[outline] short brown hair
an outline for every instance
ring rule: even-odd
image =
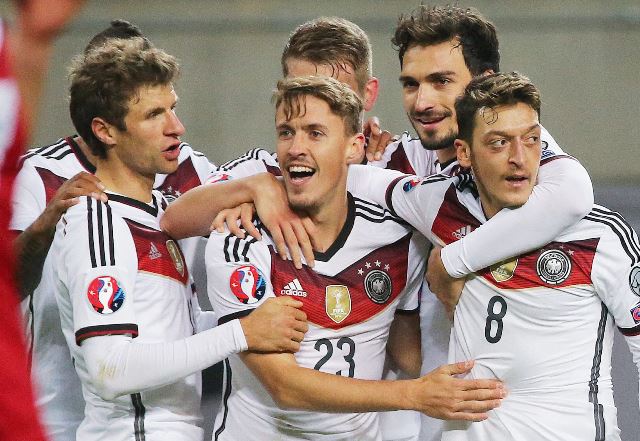
[[[496,73],[484,76],[479,76],[475,78],[467,85],[464,95],[457,99],[455,106],[459,131],[458,137],[470,144],[472,143],[472,135],[475,125],[475,117],[477,113],[493,109],[498,106],[523,103],[534,109],[539,116],[540,114],[541,101],[539,91],[529,78],[517,72],[509,73]]]
[[[499,44],[495,26],[476,10],[472,8],[462,8],[455,6],[430,6],[421,5],[410,13],[399,17],[392,43],[398,51],[401,67],[405,52],[414,45],[429,46],[456,39],[460,42],[465,63],[472,75],[478,75],[488,70],[499,71],[500,56],[499,51]]]
[[[356,93],[346,85],[330,77],[310,76],[306,77],[285,78],[277,82],[277,88],[274,92],[273,99],[277,110],[282,104],[285,115],[288,120],[305,113],[303,97],[308,96],[313,96],[326,102],[333,113],[343,119],[346,134],[351,136],[362,131],[362,125],[363,103]]]
[[[77,57],[73,61],[69,71],[70,84],[70,115],[77,132],[89,146],[94,154],[102,158],[106,157],[106,148],[93,132],[91,127],[94,117],[100,117],[121,130],[126,130],[124,119],[128,112],[129,101],[135,97],[141,87],[171,84],[176,80],[179,74],[179,67],[175,58],[161,50],[149,46],[147,41],[138,37],[127,39],[107,39],[103,45]]]
[[[369,39],[365,32],[353,22],[337,17],[321,17],[298,26],[291,35],[283,51],[281,58],[282,72],[285,77],[289,74],[287,66],[287,60],[296,58],[308,61],[316,65],[329,65],[336,72],[348,65],[352,67],[361,93],[363,93],[366,84],[372,74],[372,53]]]

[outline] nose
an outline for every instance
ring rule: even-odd
[[[293,157],[298,157],[306,153],[306,144],[304,138],[301,133],[297,133],[291,138],[287,152],[288,156]]]
[[[524,153],[525,145],[519,137],[515,137],[512,142],[511,145],[509,161],[513,164],[519,167],[523,166],[525,158],[525,151]]]
[[[173,109],[169,114],[168,124],[166,129],[167,135],[174,136],[182,136],[185,132],[185,128]]]
[[[419,113],[427,111],[435,106],[434,101],[434,92],[432,87],[428,84],[421,84],[418,89],[418,90],[414,107],[414,111]]]

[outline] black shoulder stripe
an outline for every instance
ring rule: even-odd
[[[621,246],[632,261],[631,265],[640,262],[640,243],[637,235],[632,228],[620,214],[599,206],[594,206],[593,210],[584,219],[596,222],[602,223],[610,227],[613,232],[618,236]]]
[[[144,441],[146,440],[144,420],[146,409],[142,401],[141,393],[131,394],[132,403],[135,410],[134,427],[134,431],[135,441]]]
[[[30,157],[41,154],[45,155],[49,153],[48,149],[54,150],[62,146],[66,145],[66,140],[61,138],[56,143],[38,148],[32,149],[25,155],[22,160],[28,159]]]
[[[260,148],[256,148],[248,151],[237,158],[229,161],[221,165],[220,169],[224,171],[228,171],[234,168],[242,163],[253,159],[253,160],[257,159],[261,151],[267,151]]]
[[[389,211],[378,205],[366,205],[361,203],[362,201],[358,199],[354,198],[355,204],[355,208],[358,210],[372,214],[372,215],[383,216],[387,213],[389,213]]]
[[[70,147],[68,150],[64,151],[57,156],[53,157],[54,156],[47,156],[50,158],[54,160],[60,160],[67,156],[68,155],[73,153],[73,151]]]
[[[401,225],[409,225],[405,221],[397,217],[391,215],[382,217],[372,217],[364,213],[356,211],[355,216],[360,217],[370,222],[379,224],[387,221],[391,221]]]
[[[89,197],[87,200],[87,209],[88,229],[88,233],[89,249],[92,267],[95,268],[97,267],[97,263],[95,253],[94,241],[93,230],[93,199]]]
[[[58,158],[53,155],[59,154],[63,154],[72,149],[67,145],[69,144],[62,143],[64,144],[59,144],[55,147],[41,154],[43,157],[51,159],[56,159]]]
[[[435,174],[423,179],[420,183],[420,185],[425,185],[429,184],[443,181],[451,178],[450,176],[442,174]]]
[[[225,238],[224,247],[224,253],[225,261],[230,263],[245,262],[249,261],[247,255],[251,245],[258,241],[252,237],[245,239],[238,238],[232,234],[228,234]],[[241,245],[243,245],[242,250],[240,250]]]
[[[112,210],[108,203],[104,203],[100,201],[96,201],[88,197],[87,202],[88,233],[91,262],[93,267],[111,265],[115,265],[115,257],[113,227]],[[96,242],[96,235],[97,237],[97,245]],[[93,208],[95,203],[95,209]]]

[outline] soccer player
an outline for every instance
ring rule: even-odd
[[[638,279],[640,272],[640,245],[637,235],[619,214],[596,205],[589,214],[540,248],[521,254],[479,271],[468,278],[455,312],[450,353],[450,360],[475,359],[476,363],[468,377],[494,377],[504,381],[510,393],[499,408],[492,410],[487,420],[471,424],[446,422],[442,439],[447,441],[568,440],[620,440],[610,376],[614,323],[625,336],[636,364],[640,365],[640,311]],[[388,178],[390,186],[381,185],[373,198],[420,230],[436,243],[443,245],[457,241],[461,230],[473,230],[502,211],[523,205],[531,197],[541,164],[549,160],[541,144],[540,93],[526,77],[512,73],[475,78],[467,87],[465,95],[456,102],[455,109],[458,118],[459,138],[455,141],[459,165],[471,171],[449,179],[440,175],[424,179],[413,177]],[[372,178],[371,189],[382,175],[356,168],[350,171],[350,177],[362,179],[367,174]]]
[[[2,361],[3,386],[0,390],[0,440],[25,440],[36,441],[45,440],[34,403],[23,337],[20,332],[17,310],[17,296],[15,282],[15,268],[9,230],[9,224],[12,213],[10,204],[14,181],[18,171],[17,162],[25,147],[39,102],[42,83],[45,77],[55,37],[81,7],[84,2],[73,0],[54,2],[36,0],[15,1],[18,14],[14,28],[10,29],[0,19],[0,104],[2,108],[0,119],[0,232],[4,240],[0,246],[0,258],[2,262],[0,273],[0,314],[2,318],[2,328],[0,334],[0,357]]]
[[[270,297],[293,297],[301,300],[311,323],[299,353],[295,355],[248,353],[229,359],[226,371],[224,399],[214,427],[216,440],[313,439],[337,439],[380,440],[381,436],[375,410],[412,409],[447,418],[482,419],[486,410],[496,405],[504,392],[496,384],[483,381],[463,385],[450,374],[467,370],[464,364],[445,366],[417,380],[380,381],[389,329],[397,309],[411,311],[417,309],[417,294],[424,268],[424,251],[410,249],[411,232],[389,213],[346,189],[348,164],[363,152],[364,135],[360,132],[362,105],[355,93],[345,85],[329,77],[307,77],[282,80],[275,95],[278,154],[289,204],[295,210],[307,215],[315,227],[314,244],[316,267],[297,270],[290,261],[277,258],[267,231],[263,241],[237,239],[229,234],[212,233],[206,252],[210,296],[220,323],[252,312],[254,308]],[[275,179],[267,173],[255,177],[197,189],[182,197],[193,200],[192,194],[202,195],[210,210],[253,200],[263,187],[261,180]],[[451,397],[463,401],[451,407]],[[221,192],[228,196],[223,200],[215,195]]]
[[[204,434],[200,424],[200,370],[223,359],[230,354],[249,348],[260,351],[296,351],[306,329],[304,313],[295,308],[301,304],[292,300],[269,304],[253,319],[248,317],[206,330],[200,329],[198,300],[191,287],[188,268],[179,245],[159,229],[158,220],[167,203],[160,193],[152,190],[157,173],[170,174],[178,169],[183,126],[174,111],[178,99],[172,86],[179,72],[174,57],[148,45],[141,37],[127,40],[112,40],[76,59],[71,69],[70,112],[75,127],[96,158],[96,175],[106,188],[108,203],[84,196],[64,214],[58,225],[51,252],[55,273],[54,279],[63,332],[81,382],[86,403],[84,419],[77,431],[77,440],[111,439],[200,440]]]
[[[57,222],[68,207],[76,203],[79,196],[94,194],[96,199],[106,201],[104,187],[95,176],[97,158],[80,135],[64,137],[51,145],[29,151],[22,159],[22,165],[17,178],[13,201],[14,215],[10,228],[19,232],[16,242],[18,261],[18,279],[21,285],[23,315],[26,326],[32,366],[32,374],[36,385],[37,399],[49,437],[57,441],[76,440],[75,433],[84,416],[84,402],[80,384],[62,334],[58,309],[55,299],[51,257],[47,258]],[[182,192],[200,184],[215,168],[205,157],[183,142],[180,146],[179,167],[173,174],[157,176],[154,185],[170,201]],[[139,28],[124,20],[114,20],[108,27],[93,37],[85,49],[85,54],[113,38],[145,38]],[[186,252],[181,242],[190,271],[196,248],[191,241]],[[212,315],[202,314],[203,319],[213,321]],[[152,44],[146,40],[145,48]]]

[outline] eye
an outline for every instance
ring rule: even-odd
[[[531,135],[525,139],[525,142],[530,145],[535,145],[540,142],[540,137],[536,135]]]
[[[324,133],[318,130],[313,130],[311,131],[310,132],[310,136],[313,138],[319,138],[325,135],[324,134]]]
[[[282,129],[278,131],[278,137],[281,138],[285,139],[291,137],[293,134],[291,130],[289,129]]]
[[[509,141],[505,138],[499,138],[489,141],[489,145],[494,148],[502,148],[508,145]]]
[[[418,82],[414,80],[408,79],[409,80],[405,80],[401,81],[402,88],[405,89],[414,89],[418,87]]]

